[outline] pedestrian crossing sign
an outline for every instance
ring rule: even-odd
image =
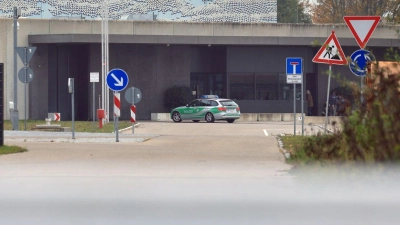
[[[333,30],[331,34],[315,56],[312,61],[315,63],[335,64],[338,65],[345,65],[347,64],[347,60],[335,34]]]

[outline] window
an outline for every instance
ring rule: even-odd
[[[233,74],[229,76],[230,90],[230,98],[240,100],[254,100],[255,98],[254,75],[252,74],[247,74],[239,75]]]
[[[237,106],[237,105],[234,101],[230,100],[225,100],[227,101],[220,101],[220,103],[224,106]]]
[[[210,101],[208,100],[201,100],[201,105],[199,106],[209,106],[210,105]]]
[[[256,75],[256,99],[259,100],[277,100],[278,98],[278,74],[271,74],[269,75]]]
[[[196,98],[197,98],[202,95],[217,95],[222,98],[226,98],[226,75],[224,74],[204,74],[192,73],[191,76],[190,85],[193,91],[196,91]]]
[[[210,106],[218,106],[218,103],[215,101],[210,101]]]
[[[195,100],[191,102],[188,106],[188,107],[192,107],[201,106],[202,105],[201,101],[197,100]]]

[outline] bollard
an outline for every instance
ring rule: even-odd
[[[99,120],[99,128],[102,128],[103,122],[102,124],[104,117],[105,119],[105,114],[104,109],[97,109],[97,116]]]

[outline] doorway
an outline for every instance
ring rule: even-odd
[[[318,78],[315,73],[308,73],[307,72],[306,77],[305,91],[308,90],[310,91],[313,98],[313,105],[311,112],[313,116],[319,116],[319,112],[322,110],[317,110],[321,108],[320,107],[318,103],[318,80],[317,80]],[[305,107],[308,111],[308,106],[306,101],[305,103]]]
[[[61,45],[49,45],[49,69],[48,86],[49,94],[48,100],[49,104],[48,106],[49,112],[56,112],[61,113],[61,120],[72,120],[72,102],[71,95],[68,90],[68,78],[74,78],[75,88],[75,97],[74,101],[75,107],[75,120],[89,120],[89,99],[88,95],[89,81],[89,53],[87,45],[74,45],[65,44]]]

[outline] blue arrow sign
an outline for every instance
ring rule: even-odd
[[[127,73],[124,70],[120,69],[113,69],[107,74],[106,81],[109,88],[114,91],[120,91],[124,89],[128,84],[129,80]]]
[[[301,75],[303,74],[302,67],[303,69],[302,62],[302,58],[286,58],[286,74],[289,75]]]
[[[368,68],[371,64],[372,61],[375,61],[375,59],[374,55],[370,52],[366,50],[362,49],[355,51],[351,56],[351,61],[349,64],[350,69],[352,73],[358,76],[366,76],[367,72],[368,72]]]

